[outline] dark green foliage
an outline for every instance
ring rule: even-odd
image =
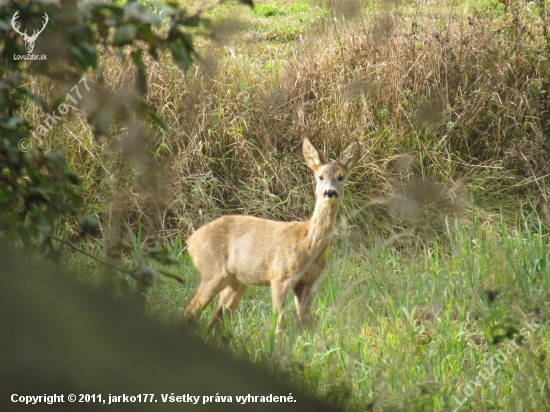
[[[101,54],[107,51],[116,51],[122,59],[129,49],[135,68],[136,95],[121,109],[114,113],[103,103],[95,106],[88,113],[88,121],[93,126],[94,134],[99,137],[132,115],[161,127],[165,124],[148,105],[145,100],[147,93],[147,69],[142,57],[147,53],[156,61],[161,51],[168,50],[182,69],[188,69],[196,57],[191,28],[197,33],[208,35],[211,28],[209,21],[199,14],[190,15],[175,3],[168,3],[161,13],[135,1],[85,4],[72,0],[61,3],[21,2],[11,1],[0,5],[0,107],[0,232],[15,241],[21,240],[25,245],[40,244],[52,259],[57,261],[60,255],[52,241],[56,225],[60,218],[75,216],[82,236],[93,235],[99,224],[92,217],[83,215],[82,206],[83,200],[79,192],[79,179],[68,166],[62,154],[47,153],[39,149],[30,150],[34,140],[40,140],[38,127],[20,114],[29,100],[38,104],[46,116],[55,124],[65,102],[74,98],[72,91],[50,103],[26,88],[31,79],[48,78],[58,82],[61,89],[72,86],[90,90],[87,83],[82,84],[85,75],[91,71],[103,73],[99,63]],[[24,61],[14,56],[27,54],[20,36],[12,27],[12,20],[17,12],[19,17],[16,23],[31,32],[33,27],[41,27],[47,14],[47,23],[33,53],[47,56],[47,60]],[[148,269],[136,269],[139,278],[148,284],[156,279]],[[169,20],[167,33],[160,29],[164,18]],[[168,257],[160,252],[157,257],[165,263]],[[152,253],[149,257],[156,259],[157,254]],[[82,98],[78,88],[76,95]]]

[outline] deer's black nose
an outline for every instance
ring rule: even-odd
[[[338,193],[334,190],[330,189],[325,191],[325,197],[328,198],[334,198],[334,199],[338,197]]]

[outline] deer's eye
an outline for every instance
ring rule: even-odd
[[[343,176],[339,176],[338,179],[339,183],[340,182],[344,181],[344,177]]]
[[[318,177],[321,182],[322,180],[323,182],[324,178],[322,175]]]

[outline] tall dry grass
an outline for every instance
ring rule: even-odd
[[[333,157],[353,138],[364,146],[364,157],[348,184],[342,226],[363,234],[373,232],[396,233],[395,225],[403,230],[424,206],[436,203],[436,214],[454,213],[464,204],[481,206],[487,210],[516,205],[521,201],[546,201],[548,196],[548,151],[550,94],[549,19],[542,2],[518,1],[504,9],[498,2],[477,3],[421,1],[411,2],[385,1],[367,4],[339,3],[322,4],[325,16],[312,23],[296,40],[271,53],[265,44],[267,40],[238,32],[217,42],[201,44],[202,63],[185,75],[167,58],[149,62],[149,101],[170,127],[168,131],[138,132],[136,128],[113,130],[109,139],[94,143],[84,120],[85,112],[75,114],[51,142],[51,148],[65,148],[73,166],[85,180],[88,205],[106,222],[122,222],[134,228],[139,220],[146,235],[166,243],[179,234],[186,235],[220,214],[241,213],[285,220],[306,219],[313,209],[311,177],[301,157],[300,142],[307,137]],[[131,66],[108,53],[103,58],[105,87],[116,91],[132,85]],[[120,148],[136,162],[127,162]]]

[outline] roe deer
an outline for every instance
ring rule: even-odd
[[[313,170],[316,181],[316,203],[313,215],[307,222],[278,222],[250,216],[223,216],[207,224],[196,231],[187,239],[189,253],[202,278],[197,292],[184,312],[187,323],[195,323],[202,312],[211,302],[217,294],[221,292],[219,304],[208,330],[217,329],[223,324],[224,311],[230,317],[239,304],[248,286],[271,286],[273,311],[278,314],[276,332],[278,338],[281,331],[282,311],[288,291],[293,290],[299,323],[302,328],[308,327],[312,292],[326,265],[326,251],[333,237],[336,215],[343,198],[344,182],[350,171],[357,163],[360,157],[359,143],[354,142],[345,149],[337,163],[329,163],[325,156],[306,138],[303,142],[303,154],[307,164]]]

